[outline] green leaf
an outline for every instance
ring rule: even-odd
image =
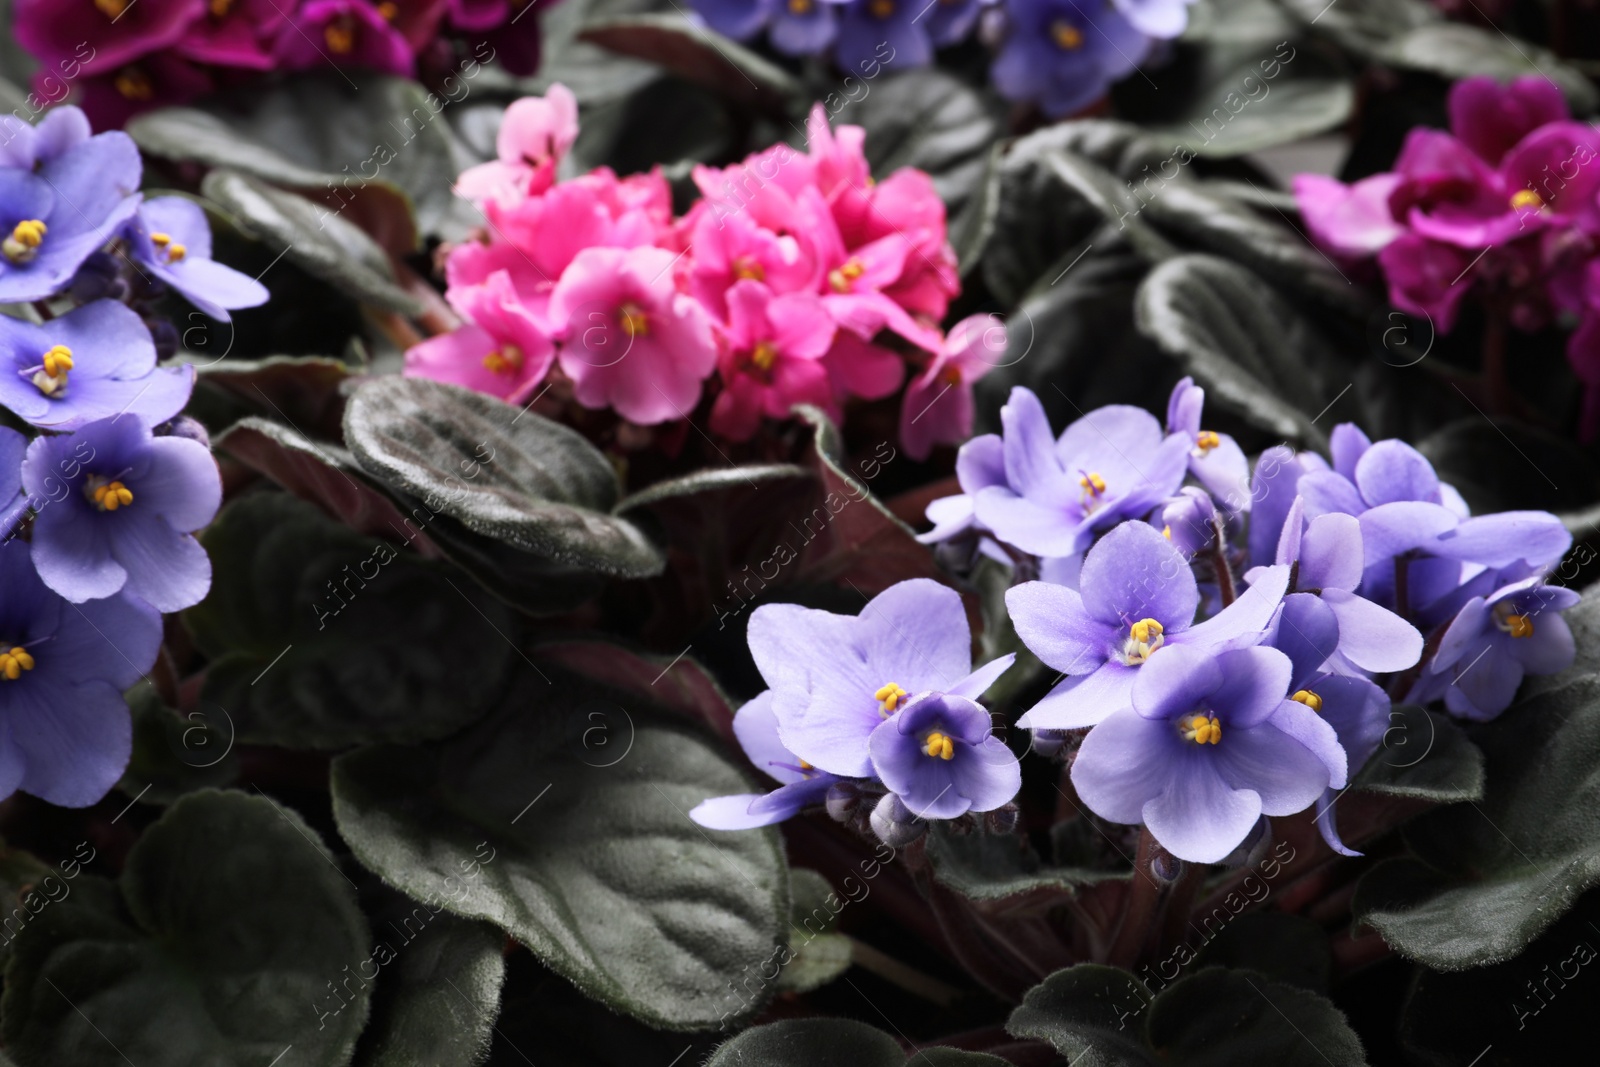
[[[1359,1040],[1336,1007],[1314,993],[1273,981],[1258,973],[1210,968],[1177,981],[1152,998],[1144,984],[1126,971],[1094,964],[1081,964],[1057,972],[1029,991],[1006,1025],[1011,1035],[1047,1041],[1075,1067],[1226,1067],[1237,1064],[1271,1064],[1278,1067],[1360,1067],[1366,1063]]]
[[[539,644],[531,652],[539,661],[552,663],[600,684],[622,689],[678,714],[718,734],[731,745],[738,745],[732,726],[736,707],[713,675],[693,657],[686,653],[673,657],[643,653],[606,640],[578,637]],[[596,752],[611,741],[608,725],[590,736],[590,749]]]
[[[1600,104],[1600,94],[1582,73],[1565,63],[1551,51],[1525,40],[1514,40],[1501,32],[1455,22],[1442,21],[1425,24],[1384,43],[1377,53],[1377,59],[1394,66],[1427,71],[1450,80],[1485,74],[1503,82],[1519,76],[1538,76],[1554,82],[1564,93],[1576,114],[1591,114]]]
[[[355,1061],[358,1067],[475,1067],[486,1059],[505,977],[504,936],[490,924],[459,919],[380,886],[371,893],[370,915],[375,943],[369,958],[380,973],[372,1003],[372,1020],[361,1039]]]
[[[1006,1061],[994,1056],[948,1048],[922,1049],[907,1058],[895,1038],[864,1023],[831,1017],[787,1020],[749,1029],[720,1047],[706,1067],[886,1067],[1004,1067]]]
[[[1408,824],[1403,832],[1415,856],[1384,861],[1361,880],[1352,909],[1359,920],[1376,929],[1395,950],[1436,970],[1459,970],[1508,960],[1558,919],[1582,892],[1600,881],[1600,680],[1592,676],[1528,700],[1474,734],[1485,756],[1486,791],[1482,802],[1456,805],[1427,813]]]
[[[1144,202],[1111,172],[1092,160],[1074,153],[1065,151],[1045,157],[1045,165],[1066,188],[1097,210],[1140,254],[1153,261],[1168,259],[1177,254],[1179,250],[1139,216]]]
[[[348,1062],[368,1012],[369,988],[355,973],[367,956],[368,929],[351,888],[318,837],[299,815],[263,797],[207,790],[182,797],[134,843],[119,881],[127,917],[69,899],[45,909],[19,939],[6,972],[1,1029],[8,1049],[24,1063],[69,1063],[77,1067],[126,1067],[127,1063],[201,1067],[222,1063],[252,1067],[341,1067]]]
[[[447,735],[485,711],[502,687],[503,672],[518,654],[511,642],[516,632],[508,611],[437,569],[386,543],[362,537],[329,520],[309,504],[281,493],[251,493],[229,505],[201,537],[214,564],[214,582],[208,597],[185,615],[198,647],[213,660],[206,671],[201,701],[226,711],[243,742],[330,749],[373,740],[413,740]]]
[[[778,118],[785,117],[803,103],[800,85],[790,74],[754,52],[704,26],[694,24],[681,14],[644,14],[593,21],[584,26],[576,39],[602,46],[614,52],[656,63],[683,79],[703,87],[745,109]]]
[[[1484,787],[1484,759],[1482,751],[1470,741],[1463,730],[1443,714],[1411,706],[1394,707],[1381,747],[1357,773],[1351,787],[1367,792],[1446,803],[1482,800]]]
[[[1365,316],[1376,309],[1370,300],[1281,215],[1269,210],[1259,213],[1235,199],[1198,183],[1171,183],[1145,206],[1149,222],[1181,243],[1240,263],[1292,296],[1303,295],[1344,314]]]
[[[1341,0],[1336,4],[1328,4],[1326,0],[1276,0],[1279,5],[1313,31],[1331,38],[1343,47],[1369,58],[1392,40],[1413,29],[1442,21],[1442,14],[1426,0]]]
[[[1026,843],[1015,836],[978,833],[959,835],[937,828],[928,835],[926,853],[937,880],[973,902],[1027,904],[1073,894],[1086,887],[1109,881],[1128,881],[1132,871],[1103,871],[1084,868],[1070,868],[1044,864]]]
[[[1042,277],[1053,279],[1103,223],[1102,214],[1080,199],[1067,193],[1046,160],[1065,150],[1096,161],[1120,180],[1127,180],[1161,164],[1170,152],[1131,124],[1101,120],[1081,120],[1052,125],[1016,141],[1001,161],[994,230],[983,257],[984,278],[991,291],[1006,305],[1013,304]]]
[[[290,424],[301,434],[324,439],[336,437],[343,408],[342,387],[351,377],[354,369],[341,360],[327,357],[272,356],[258,361],[207,355],[208,349],[187,359],[197,367],[197,383],[186,412],[201,421],[215,434],[251,414]]]
[[[1173,355],[1208,391],[1208,397],[1252,424],[1284,440],[1314,447],[1325,442],[1325,434],[1311,421],[1338,397],[1339,388],[1329,381],[1327,370],[1333,358],[1319,339],[1315,327],[1268,289],[1258,276],[1234,263],[1208,255],[1190,254],[1167,261],[1151,272],[1139,289],[1134,310],[1139,329]]]
[[[133,752],[118,789],[144,803],[166,805],[185,794],[204,788],[219,788],[233,783],[239,775],[238,759],[232,752],[234,737],[231,722],[219,709],[211,709],[216,715],[197,709],[184,718],[165,704],[149,681],[139,683],[126,695],[133,719]]]
[[[332,769],[333,809],[341,834],[362,863],[414,898],[437,902],[456,915],[493,921],[594,1000],[668,1030],[705,1028],[746,1016],[755,1009],[732,985],[780,953],[789,885],[778,837],[772,829],[734,833],[705,832],[686,812],[708,797],[749,792],[751,783],[702,740],[653,720],[643,701],[572,678],[550,667],[551,682],[526,676],[500,712],[433,749],[379,745],[338,758]],[[597,759],[583,743],[591,711],[623,716],[631,731],[631,745]],[[473,876],[460,876],[477,856]]]
[[[965,278],[982,261],[996,228],[1001,206],[1004,145],[996,143],[989,153],[982,173],[972,186],[971,192],[961,209],[950,217],[948,228],[949,239],[957,257],[959,273]]]
[[[788,944],[790,955],[776,981],[776,989],[781,993],[806,993],[829,983],[847,970],[852,963],[852,941],[848,936],[829,931],[843,903],[824,877],[814,871],[792,868],[790,872],[790,891],[791,903]]]
[[[1318,924],[1303,916],[1278,912],[1258,911],[1238,915],[1200,948],[1193,965],[1196,969],[1210,966],[1257,971],[1276,981],[1316,993],[1327,993],[1331,979],[1332,961],[1328,935]]]
[[[256,238],[282,247],[284,257],[350,297],[387,309],[407,314],[421,314],[422,304],[397,286],[385,251],[361,229],[331,210],[236,171],[220,168],[206,174],[201,191],[238,217],[242,225]]]
[[[678,500],[728,489],[737,489],[769,481],[808,480],[813,476],[805,468],[791,464],[776,463],[706,469],[655,483],[619,501],[613,511],[622,514],[670,500]]]
[[[664,564],[660,551],[632,523],[609,514],[618,497],[617,475],[605,457],[574,430],[482,394],[425,379],[390,376],[367,381],[350,398],[344,420],[346,443],[365,469],[391,487],[420,498],[427,507],[455,519],[467,529],[571,568],[633,578],[659,574]]]

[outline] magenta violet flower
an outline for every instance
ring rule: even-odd
[[[1200,594],[1186,558],[1166,537],[1145,522],[1126,522],[1113,529],[1086,553],[1077,590],[1042,581],[1023,583],[1006,591],[1007,608],[1020,638],[1044,663],[1068,676],[1018,721],[1027,728],[1069,729],[1093,725],[1126,703],[1128,695],[1146,665],[1164,656],[1168,646],[1186,646],[1211,654],[1262,642],[1288,584],[1288,567],[1264,568],[1244,595],[1211,618],[1195,626]]]
[[[276,37],[275,56],[286,69],[313,69],[330,65],[346,64],[376,71],[408,76],[413,73],[414,61],[411,49],[404,37],[388,22],[375,6],[359,0],[310,0],[288,15],[289,25]]]
[[[1218,653],[1179,646],[1152,658],[1131,687],[1128,704],[1105,717],[1084,739],[1070,775],[1082,802],[1103,818],[1119,823],[1144,824],[1163,847],[1183,861],[1218,863],[1247,838],[1262,816],[1294,815],[1346,780],[1346,758],[1333,728],[1305,703],[1290,698],[1291,662],[1281,651],[1265,647],[1249,647]]]
[[[33,525],[33,559],[43,583],[75,605],[125,592],[166,613],[199,603],[210,587],[210,559],[191,533],[210,522],[221,502],[221,483],[217,467],[206,446],[179,436],[154,437],[146,424],[131,414],[93,422],[73,434],[38,437],[30,445],[21,471],[30,498],[41,503]]]
[[[977,314],[959,321],[946,335],[943,346],[925,368],[908,383],[902,403],[899,428],[900,439],[911,459],[926,459],[936,444],[959,444],[971,437],[974,414],[972,387],[1005,356],[1005,330],[991,315]]]
[[[20,789],[59,806],[84,807],[99,801],[124,773],[131,751],[131,717],[121,694],[154,665],[161,640],[161,619],[155,609],[133,597],[120,595],[73,605],[41,583],[31,559],[28,543],[14,539],[0,545],[0,715],[7,726],[0,736],[0,797]]]
[[[126,413],[156,425],[181,412],[193,388],[194,370],[188,366],[165,368],[156,366],[156,351],[147,327],[135,312],[114,300],[96,300],[40,325],[0,316],[0,404],[30,424],[50,430],[72,430],[95,420]]]
[[[836,327],[818,298],[811,293],[790,293],[776,296],[762,283],[744,279],[727,290],[728,321],[723,330],[724,342],[719,360],[723,388],[712,407],[710,421],[712,430],[736,441],[748,440],[758,429],[762,417],[785,418],[796,403],[807,403],[826,410],[833,409],[833,394],[822,358],[832,345]]]
[[[121,66],[132,60],[174,44],[206,10],[206,0],[95,0],[68,15],[58,0],[17,0],[13,7],[14,32],[19,43],[49,68],[74,60],[84,74],[98,74]],[[86,45],[89,58],[83,58]]]

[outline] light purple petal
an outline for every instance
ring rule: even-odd
[[[1180,552],[1155,528],[1143,522],[1124,522],[1105,535],[1088,553],[1079,578],[1085,608],[1099,621],[1116,625],[1119,630],[1146,617],[1159,621],[1170,636],[1191,627],[1200,597],[1190,567]]]
[[[1214,662],[1221,675],[1221,681],[1210,693],[1209,706],[1218,713],[1225,726],[1237,729],[1253,727],[1271,716],[1288,694],[1293,667],[1288,656],[1274,648],[1259,646],[1225,652],[1215,657]]]
[[[1087,734],[1071,769],[1071,780],[1080,798],[1096,814],[1117,823],[1136,824],[1142,820],[1145,805],[1162,793],[1169,777],[1178,770],[1180,737],[1169,721],[1145,719],[1127,708],[1107,718]]]
[[[1370,506],[1406,501],[1437,502],[1440,483],[1430,463],[1410,445],[1398,440],[1384,440],[1366,450],[1357,463],[1354,480],[1365,502]]]
[[[1238,512],[1251,510],[1250,473],[1248,459],[1236,441],[1230,435],[1219,435],[1219,443],[1200,456],[1190,455],[1188,462],[1189,470],[1226,510]]]
[[[22,751],[27,767],[19,788],[48,802],[65,807],[85,807],[100,801],[121,776],[131,755],[131,715],[118,689],[106,682],[95,680],[73,685],[13,685],[6,708],[14,742]]]
[[[1301,475],[1295,489],[1304,500],[1306,514],[1312,517],[1332,513],[1359,515],[1368,508],[1353,482],[1332,471],[1316,471]]]
[[[109,535],[112,556],[127,572],[125,591],[144,600],[163,613],[179,611],[202,601],[210,588],[212,569],[208,554],[193,536],[174,530],[164,517],[152,514],[141,515],[133,507],[116,513],[106,513],[106,517],[117,520]]]
[[[1416,628],[1394,613],[1355,594],[1336,589],[1326,589],[1321,596],[1339,621],[1339,651],[1361,669],[1377,673],[1387,673],[1407,669],[1419,661],[1423,647],[1423,638]]]
[[[1263,812],[1273,816],[1295,814],[1313,803],[1326,788],[1342,788],[1348,781],[1347,755],[1333,726],[1307,705],[1286,699],[1267,722],[1257,729],[1224,734],[1218,749],[1227,768],[1222,772],[1236,787],[1256,789],[1262,798]],[[1243,733],[1242,744],[1229,748],[1229,740]]]
[[[1459,520],[1454,513],[1438,504],[1422,502],[1392,502],[1373,507],[1359,516],[1365,564],[1370,567],[1422,546],[1432,546],[1439,535],[1456,527]]]
[[[945,690],[967,676],[971,669],[971,635],[960,595],[950,588],[925,577],[896,583],[874,597],[862,610],[856,622],[857,642],[870,671],[882,676],[875,686],[894,681],[912,694],[925,690]]]
[[[1118,662],[1108,662],[1090,675],[1063,680],[1017,721],[1017,726],[1030,729],[1073,729],[1092,726],[1103,721],[1113,713],[1130,706],[1133,683],[1141,668],[1128,667]],[[1151,660],[1165,654],[1162,649]]]
[[[1019,638],[1047,666],[1070,675],[1089,674],[1105,662],[1115,642],[1124,636],[1122,627],[1090,617],[1085,611],[1083,597],[1075,590],[1035,580],[1010,588],[1005,597],[1008,612]]]
[[[955,791],[969,802],[969,810],[983,812],[998,808],[1011,800],[1021,788],[1021,770],[1018,760],[1005,743],[996,737],[988,737],[978,744],[967,747],[951,761],[951,772]]]
[[[1334,471],[1353,482],[1357,463],[1373,444],[1363,431],[1353,423],[1342,423],[1335,427],[1330,436],[1330,454],[1332,458]]]
[[[1260,568],[1255,582],[1230,605],[1211,618],[1187,631],[1176,635],[1169,643],[1215,652],[1257,644],[1270,625],[1286,591],[1289,568],[1284,566]]]
[[[1364,568],[1360,521],[1352,515],[1329,513],[1314,518],[1303,535],[1299,559],[1297,587],[1307,589],[1335,589],[1353,591],[1359,584]]]
[[[1432,553],[1446,558],[1493,567],[1504,567],[1521,560],[1540,567],[1560,558],[1571,545],[1571,536],[1556,516],[1542,511],[1512,511],[1465,519],[1451,532],[1443,535],[1428,548]]]
[[[1510,645],[1511,652],[1529,674],[1540,675],[1557,674],[1571,666],[1575,658],[1575,644],[1573,635],[1566,621],[1554,612],[1540,615],[1533,620],[1534,632],[1526,638],[1513,639]]]
[[[1194,711],[1199,703],[1223,685],[1223,672],[1217,658],[1199,649],[1178,645],[1162,649],[1151,656],[1137,671],[1131,694],[1132,707],[1142,716],[1149,719],[1172,720],[1178,716]]]
[[[1042,556],[1062,556],[1081,551],[1088,539],[1087,531],[1083,527],[1078,512],[1048,508],[1016,494],[1004,487],[985,488],[976,495],[975,513],[978,521],[994,532],[998,539],[1031,554]]]
[[[46,505],[35,519],[32,552],[34,565],[45,584],[71,602],[78,603],[110,596],[122,589],[128,580],[128,571],[112,556],[110,532],[99,515],[87,517],[63,503]]]
[[[1055,453],[1055,443],[1046,414],[1036,395],[1023,387],[1015,387],[1001,410],[1004,439],[1004,456],[1007,482],[1018,494],[1037,499],[1044,505],[1057,505],[1073,498],[1075,483],[1070,481]]]
[[[1214,753],[1198,751],[1199,745],[1196,752],[1184,753],[1178,766],[1171,769],[1162,793],[1145,804],[1142,820],[1162,846],[1182,860],[1199,863],[1214,863],[1223,859],[1244,841],[1263,813],[1260,798],[1254,790],[1232,788],[1222,779]]]
[[[1316,594],[1298,593],[1286,597],[1278,620],[1273,645],[1288,656],[1292,665],[1291,686],[1302,685],[1321,670],[1323,666],[1339,647],[1339,624],[1332,610]]]
[[[777,718],[773,708],[772,690],[766,690],[741,706],[735,715],[733,723],[734,733],[750,762],[764,774],[784,784],[804,779],[803,771],[789,769],[799,764],[799,758],[783,746],[778,734]]]
[[[1008,653],[974,670],[967,676],[945,690],[948,695],[965,697],[975,701],[979,699],[1002,674],[1012,666],[1016,658],[1016,653]]]

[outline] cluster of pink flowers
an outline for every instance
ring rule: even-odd
[[[960,285],[942,204],[927,174],[907,167],[875,183],[862,152],[865,131],[850,125],[831,130],[820,104],[808,119],[808,153],[780,143],[726,169],[696,168],[693,177],[703,196],[682,217],[674,217],[669,187],[658,170],[620,178],[605,167],[558,183],[555,172],[577,135],[576,103],[560,84],[542,98],[524,98],[508,108],[498,138],[498,159],[463,172],[455,190],[481,207],[488,224],[481,238],[448,251],[446,298],[468,323],[408,351],[406,373],[452,382],[522,404],[537,396],[548,379],[566,382],[576,403],[644,426],[691,418],[712,375],[718,378],[708,420],[713,432],[739,442],[755,436],[764,418],[785,419],[795,404],[812,404],[839,418],[847,400],[889,398],[906,383],[899,433],[909,455],[923,459],[937,443],[959,443],[972,432],[972,383],[991,367],[1004,333],[984,316],[969,317],[945,335],[938,327]]]
[[[69,90],[98,130],[117,127],[142,110],[191,100],[264,71],[352,68],[415,76],[420,66],[445,71],[455,66],[457,49],[465,49],[480,63],[495,58],[512,74],[533,74],[541,58],[538,19],[531,11],[551,0],[14,0],[15,38],[42,64],[34,89],[45,102],[56,103]]]
[[[1462,301],[1470,291],[1519,329],[1532,332],[1556,320],[1576,324],[1566,355],[1586,390],[1581,425],[1586,439],[1600,431],[1600,129],[1572,120],[1561,91],[1546,79],[1530,76],[1502,85],[1485,76],[1458,81],[1449,96],[1450,132],[1425,128],[1411,130],[1392,170],[1348,185],[1319,175],[1299,175],[1293,187],[1311,237],[1325,250],[1350,262],[1374,257],[1388,285],[1390,302],[1406,312],[1428,316],[1441,334],[1452,330]]]

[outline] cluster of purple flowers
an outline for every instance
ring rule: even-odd
[[[81,807],[99,800],[121,775],[131,751],[131,722],[121,694],[153,665],[161,642],[161,615],[198,603],[210,588],[210,561],[191,533],[209,523],[220,503],[222,484],[200,428],[180,415],[194,385],[193,367],[160,367],[156,337],[136,307],[173,288],[214,317],[267,299],[262,285],[210,260],[211,233],[201,208],[180,196],[144,200],[138,190],[142,162],[132,140],[118,131],[93,136],[81,110],[55,109],[36,127],[1,117],[0,174],[0,303],[10,305],[0,317],[0,405],[37,432],[31,439],[9,428],[0,432],[0,798],[19,788],[57,804]]]
[[[1449,95],[1450,131],[1419,127],[1410,131],[1391,171],[1375,174],[1349,185],[1320,175],[1298,175],[1293,187],[1308,228],[1317,245],[1347,262],[1375,261],[1387,284],[1390,302],[1408,313],[1427,316],[1440,333],[1451,333],[1463,301],[1469,294],[1522,331],[1537,331],[1557,319],[1577,324],[1566,349],[1569,362],[1586,389],[1580,426],[1586,441],[1600,435],[1600,129],[1572,119],[1562,91],[1544,77],[1525,76],[1504,84],[1482,75],[1456,82]]]
[[[1082,732],[1070,774],[1082,801],[1102,819],[1145,826],[1172,855],[1193,862],[1222,862],[1256,838],[1265,817],[1294,815],[1312,806],[1329,847],[1348,855],[1332,818],[1336,795],[1374,754],[1390,724],[1391,700],[1441,702],[1455,716],[1492,719],[1509,706],[1524,675],[1558,673],[1574,660],[1573,635],[1560,615],[1578,596],[1543,580],[1572,542],[1558,518],[1542,511],[1474,515],[1417,450],[1398,440],[1371,442],[1352,424],[1333,431],[1330,458],[1279,446],[1251,464],[1234,439],[1202,427],[1204,391],[1185,378],[1172,393],[1165,427],[1143,409],[1114,405],[1088,413],[1055,437],[1036,395],[1018,387],[1001,411],[1003,433],[969,440],[957,458],[962,494],[935,501],[927,511],[935,529],[921,537],[957,570],[986,555],[1011,567],[1016,581],[1005,598],[1017,635],[1059,680],[1018,722],[1059,750],[1070,732]],[[925,581],[893,587],[855,620],[778,604],[753,616],[750,645],[771,689],[740,712],[740,736],[752,759],[786,784],[773,795],[710,800],[699,812],[704,825],[732,828],[774,822],[827,795],[836,777],[873,779],[888,791],[877,811],[928,819],[999,807],[1018,787],[1017,766],[975,701],[1010,658],[966,676],[968,632],[955,594]]]
[[[694,11],[711,27],[735,40],[748,40],[765,31],[771,47],[784,54],[800,56],[827,54],[847,73],[871,79],[882,69],[929,66],[935,49],[956,45],[976,31],[998,49],[991,76],[995,88],[1009,100],[1033,103],[1052,118],[1068,115],[1096,101],[1114,82],[1132,73],[1149,55],[1156,41],[1178,37],[1187,25],[1187,9],[1192,0],[690,0]]]
[[[139,111],[190,100],[268,71],[351,67],[413,77],[421,64],[443,70],[451,67],[458,42],[483,62],[496,57],[511,74],[531,75],[539,65],[541,41],[538,17],[523,17],[552,0],[91,0],[17,0],[13,8],[16,39],[43,64],[34,86],[42,98],[55,103],[77,81],[76,98],[101,130],[118,127]]]

